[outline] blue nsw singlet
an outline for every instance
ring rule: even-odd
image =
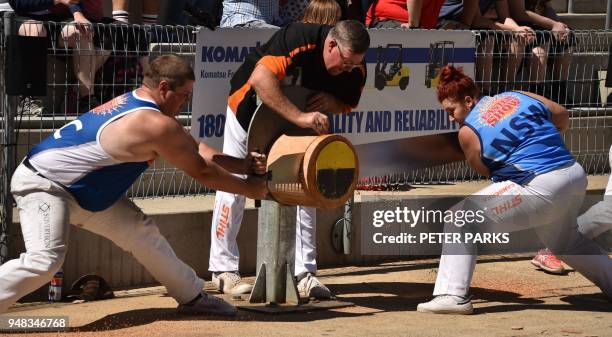
[[[111,157],[100,145],[99,138],[102,131],[107,125],[117,119],[135,111],[144,109],[160,111],[158,106],[152,101],[139,97],[132,91],[109,101],[104,104],[93,109],[59,129],[36,146],[28,153],[27,158],[32,166],[44,177],[62,185],[72,194],[82,208],[92,211],[100,211],[109,207],[119,199],[139,176],[148,168],[148,162],[122,162]]]
[[[551,112],[544,103],[527,95],[517,92],[506,92],[492,97],[488,96],[481,98],[466,118],[464,124],[471,128],[479,137],[481,148],[481,158],[483,162],[490,170],[491,178],[494,182],[509,180],[521,185],[525,185],[538,175],[574,164],[575,159],[566,147],[560,134],[551,121]]]

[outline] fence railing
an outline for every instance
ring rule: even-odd
[[[3,234],[12,207],[8,184],[14,165],[36,144],[50,133],[76,118],[78,114],[113,97],[136,88],[141,84],[144,69],[153,58],[168,53],[176,53],[194,62],[197,28],[186,26],[148,26],[105,24],[92,24],[90,38],[75,26],[49,22],[41,23],[21,22],[9,17],[0,28],[0,52],[4,61],[6,42],[4,35],[16,34],[48,37],[47,74],[47,95],[43,97],[10,97],[5,95],[4,76],[0,81],[2,137],[0,164],[2,179],[0,198],[0,218]],[[604,85],[609,56],[612,31],[574,31],[562,36],[555,33],[539,31],[532,36],[506,32],[474,31],[477,43],[475,58],[477,82],[487,95],[507,90],[536,91],[569,107],[572,118],[572,128],[565,136],[568,146],[589,174],[603,174],[609,172],[607,157],[609,147],[612,142],[612,110],[608,101],[611,91]],[[212,192],[162,160],[158,160],[133,186],[128,193],[129,197],[142,198],[202,194]],[[368,189],[401,189],[413,183],[435,183],[481,179],[478,175],[463,163],[454,163],[441,166],[402,173],[390,172],[388,176],[368,178],[362,181],[362,187]],[[191,103],[177,119],[186,127],[191,128]],[[0,250],[4,249],[2,236],[0,236]],[[16,109],[10,100],[18,101]],[[9,65],[1,64],[2,71]]]

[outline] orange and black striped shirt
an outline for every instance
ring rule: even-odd
[[[344,72],[337,76],[332,76],[327,71],[323,59],[323,50],[325,40],[332,26],[325,25],[300,23],[294,23],[274,33],[270,40],[250,53],[231,80],[231,88],[228,100],[228,106],[237,116],[239,122],[243,129],[247,130],[256,109],[256,93],[249,83],[249,79],[253,71],[258,64],[262,64],[274,73],[279,80],[292,73],[297,67],[301,67],[301,74],[302,86],[309,89],[329,93],[346,104],[345,112],[348,112],[358,104],[366,78],[366,70],[365,65],[355,68],[350,72]]]

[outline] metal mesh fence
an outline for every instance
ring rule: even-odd
[[[19,97],[16,126],[18,135],[17,160],[21,160],[30,149],[52,132],[73,120],[80,114],[114,97],[135,89],[141,85],[145,69],[152,60],[161,55],[171,53],[180,55],[194,63],[196,27],[186,26],[146,26],[115,24],[93,24],[89,31],[78,31],[83,27],[51,22],[38,23],[16,19],[20,35],[48,37],[47,78],[47,95],[43,97]],[[161,160],[157,160],[137,181],[128,192],[128,196],[137,198],[188,195],[210,193],[210,190],[203,188],[190,177]],[[182,125],[189,128],[191,121],[191,101],[177,118]]]
[[[8,227],[11,220],[12,201],[9,192],[9,181],[8,177],[10,176],[7,158],[10,154],[7,150],[11,143],[11,140],[7,131],[7,124],[3,122],[2,127],[0,141],[0,265],[7,261],[9,256],[9,234]],[[6,79],[5,76],[0,76],[0,105],[0,122],[8,119],[6,108],[8,106],[4,88]],[[6,52],[5,33],[4,25],[0,21],[0,69],[4,69],[5,65],[5,57]]]
[[[485,96],[511,90],[522,90],[537,93],[563,105],[569,109],[571,120],[571,128],[564,136],[565,142],[578,161],[589,174],[603,174],[611,172],[608,162],[608,151],[612,143],[612,88],[606,88],[605,83],[612,39],[612,31],[573,31],[562,35],[548,31],[536,31],[532,34],[497,31],[474,31],[476,38],[476,81]],[[443,183],[484,179],[463,162],[458,162],[392,175],[360,179],[361,188],[375,190],[392,189],[401,189],[415,183]]]
[[[105,24],[93,24],[90,39],[79,33],[79,27],[63,24],[17,22],[21,34],[37,36],[42,32],[49,37],[48,52],[47,97],[20,97],[16,123],[17,131],[17,153],[14,159],[18,162],[30,148],[56,129],[75,119],[78,114],[113,97],[140,86],[146,64],[159,55],[170,53],[179,54],[194,62],[197,27],[186,26],[148,26]],[[538,31],[531,37],[503,32],[475,31],[477,43],[476,56],[476,80],[485,95],[510,90],[524,90],[540,93],[570,108],[572,126],[565,139],[570,149],[589,174],[603,174],[609,172],[607,155],[612,139],[610,106],[608,102],[609,89],[602,85],[605,79],[610,45],[610,31],[575,31],[563,38],[550,32]],[[202,194],[211,192],[160,159],[133,185],[128,193],[130,197],[142,198]],[[361,187],[367,189],[401,189],[415,183],[440,183],[482,179],[464,163],[460,162],[431,168],[362,179]],[[191,103],[177,119],[187,128],[191,127]]]

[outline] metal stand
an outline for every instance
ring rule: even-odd
[[[352,303],[330,300],[310,302],[306,299],[300,299],[294,277],[296,225],[296,207],[281,205],[275,201],[263,200],[259,209],[258,224],[257,259],[257,276],[248,303],[238,305],[239,309],[271,314],[299,312],[345,307],[353,305]]]
[[[251,303],[266,303],[270,305],[286,303],[295,305],[299,304],[299,297],[294,277],[295,239],[296,234],[295,229],[296,207],[281,205],[274,201],[262,200],[262,206],[259,210],[258,223],[257,262],[257,274],[254,286],[249,301]]]

